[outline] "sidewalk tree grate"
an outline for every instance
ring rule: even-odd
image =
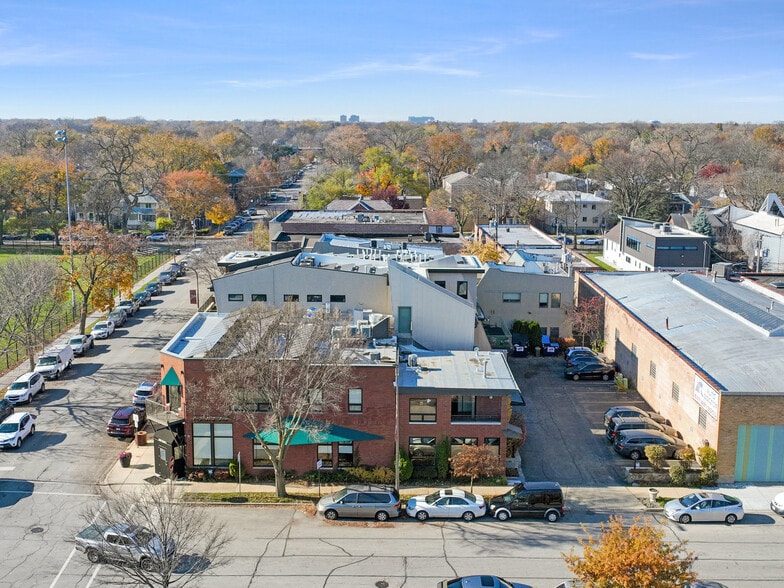
[[[144,481],[153,485],[158,485],[163,483],[167,481],[167,480],[159,476],[155,475],[144,479]]]

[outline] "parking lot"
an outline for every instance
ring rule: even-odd
[[[595,486],[623,485],[624,468],[633,462],[617,455],[604,437],[603,414],[611,405],[628,404],[649,408],[643,399],[634,391],[619,392],[612,381],[590,380],[573,381],[563,378],[564,360],[562,356],[509,358],[509,363],[526,403],[522,410],[525,418],[527,437],[521,451],[523,475],[529,481],[557,481],[563,486]]]

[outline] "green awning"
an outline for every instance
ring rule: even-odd
[[[170,368],[164,377],[161,381],[161,385],[168,386],[180,386],[182,385],[173,367]]]
[[[324,444],[338,442],[348,442],[384,439],[383,437],[362,431],[318,421],[305,419],[300,423],[300,427],[294,433],[288,445]],[[245,438],[254,439],[258,438],[269,444],[279,444],[279,435],[277,430],[259,431],[258,437],[252,432],[245,434]],[[287,418],[286,423],[287,428],[290,421]]]

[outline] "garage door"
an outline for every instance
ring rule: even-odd
[[[735,466],[735,481],[772,482],[784,482],[784,426],[755,426],[741,425],[738,430],[738,439]]]

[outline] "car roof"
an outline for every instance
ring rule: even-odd
[[[15,382],[20,382],[27,381],[32,377],[33,377],[39,374],[36,372],[28,372],[16,378]]]
[[[4,419],[3,423],[17,423],[26,415],[34,416],[27,412],[15,412],[10,415]]]
[[[112,418],[126,418],[131,416],[135,412],[139,411],[141,408],[134,406],[126,407],[117,409],[113,414]]]
[[[151,390],[157,387],[158,386],[157,382],[147,381],[143,381],[142,383],[141,381],[137,387],[137,390]]]
[[[635,424],[639,423],[654,424],[660,426],[656,421],[644,415],[639,416],[615,416],[611,418],[611,421],[615,422],[616,427],[621,424]]]
[[[654,436],[664,438],[668,440],[674,440],[674,438],[667,434],[657,430],[651,429],[626,429],[621,434],[627,439],[642,437],[647,437]]]

